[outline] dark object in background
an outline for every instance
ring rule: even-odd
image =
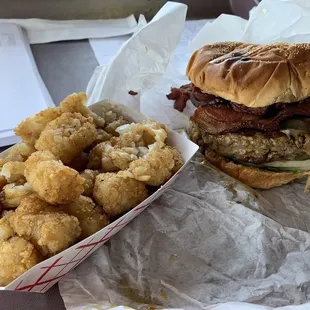
[[[133,96],[137,95],[138,93],[132,90],[131,90],[127,93]]]
[[[167,0],[121,0],[117,1],[113,0],[92,0],[88,1],[80,0],[75,0],[73,5],[73,0],[55,0],[51,1],[43,0],[13,0],[9,1],[5,0],[0,0],[1,11],[0,12],[0,18],[40,18],[60,20],[77,19],[99,19],[120,18],[125,17],[133,13],[137,18],[140,14],[144,14],[147,20],[150,20],[165,3]],[[258,4],[261,0],[207,0],[203,1],[199,0],[177,0],[188,5],[187,19],[194,19],[214,18],[223,13],[230,14],[235,14],[244,18],[248,18],[250,9],[254,6]]]
[[[254,6],[258,5],[258,3],[262,0],[229,0],[231,9],[234,14],[246,19],[250,18],[249,17],[249,12]]]
[[[91,0],[87,1],[83,0],[19,0],[0,0],[0,18],[40,18],[60,20],[77,19],[100,19],[121,18],[126,17],[131,14],[135,14],[137,18],[140,14],[144,14],[147,20],[150,20],[167,1],[167,0],[113,0]],[[218,16],[222,13],[232,14],[231,8],[228,0],[177,0],[188,5],[187,19],[194,19],[214,18]]]

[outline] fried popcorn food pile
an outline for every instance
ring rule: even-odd
[[[0,286],[6,285],[35,265],[45,259],[59,253],[77,242],[92,235],[106,226],[117,217],[133,208],[146,199],[154,186],[162,186],[183,164],[182,155],[178,149],[165,145],[168,133],[165,126],[155,121],[147,120],[140,123],[131,123],[121,116],[119,107],[109,104],[95,107],[94,112],[87,108],[85,92],[67,96],[57,108],[49,108],[22,121],[15,129],[15,133],[22,138],[22,142],[12,147],[5,156],[0,159]]]

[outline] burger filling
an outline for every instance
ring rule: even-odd
[[[270,170],[283,171],[295,171],[310,170],[310,98],[292,103],[278,103],[262,108],[250,108],[213,95],[204,93],[192,84],[187,84],[177,89],[173,87],[167,98],[175,101],[174,108],[182,112],[190,99],[197,108],[191,119],[199,129],[200,139],[206,149],[213,151],[226,158],[242,164]]]

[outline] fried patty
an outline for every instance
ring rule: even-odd
[[[215,135],[204,133],[202,135],[204,146],[208,149],[214,151],[220,155],[231,158],[235,160],[249,163],[258,164],[280,160],[292,160],[298,155],[304,152],[303,148],[306,140],[305,134],[300,133],[294,136],[279,132],[275,132],[267,134],[260,132],[246,133],[231,133],[219,135]]]

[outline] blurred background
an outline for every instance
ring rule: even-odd
[[[83,19],[87,20],[125,18],[133,13],[137,19],[142,13],[149,22],[158,11],[166,2],[166,0],[0,0],[0,19],[20,19],[35,18],[55,20],[68,20]],[[59,103],[68,93],[84,90],[94,70],[98,66],[98,62],[94,54],[91,46],[87,40],[73,40],[71,41],[53,42],[45,44],[31,44],[31,50],[38,69],[41,76],[55,104]],[[250,11],[260,0],[185,0],[179,1],[188,5],[187,20],[202,20],[206,21],[217,17],[222,14],[234,14],[247,19]]]
[[[4,0],[0,0],[0,18],[33,18],[56,19],[66,20],[67,19],[99,19],[122,18],[134,13],[137,17],[143,13],[147,19],[151,19],[164,4],[166,0],[86,0]],[[178,1],[189,5],[188,18],[192,19],[209,18],[216,17],[222,13],[235,14],[248,19],[248,12],[260,0],[188,0],[186,1]]]

